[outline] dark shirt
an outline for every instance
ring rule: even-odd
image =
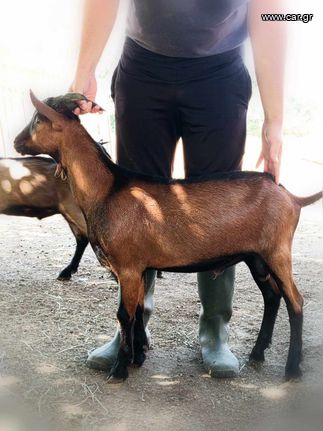
[[[172,57],[184,57],[188,58],[209,56],[229,51],[241,45],[247,35],[247,14],[248,0],[130,0],[130,6],[127,29],[128,36],[143,47],[153,52]]]

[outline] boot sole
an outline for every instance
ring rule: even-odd
[[[91,360],[87,360],[86,362],[86,366],[91,369],[94,369],[100,371],[109,371],[113,366],[113,364],[109,364],[95,361]]]
[[[209,374],[212,378],[227,379],[237,378],[239,376],[239,372],[232,370],[226,370],[210,371],[209,369]]]

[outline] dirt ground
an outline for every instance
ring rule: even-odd
[[[258,332],[262,315],[262,299],[245,266],[238,267],[230,343],[241,364],[241,376],[233,380],[216,380],[209,377],[203,369],[197,336],[199,305],[195,275],[167,274],[157,282],[155,312],[150,325],[153,344],[142,369],[131,369],[128,381],[121,385],[113,386],[108,384],[104,373],[86,368],[85,361],[88,350],[105,342],[113,335],[116,323],[117,285],[100,266],[89,247],[77,273],[69,283],[56,281],[55,277],[69,259],[74,249],[73,239],[65,222],[58,216],[42,221],[0,216],[0,431],[41,430],[99,430],[125,431],[130,429],[151,430],[281,430],[322,430],[323,388],[322,264],[323,256],[321,203],[311,208],[304,210],[294,242],[294,272],[296,281],[305,298],[304,349],[303,376],[302,382],[284,383],[283,377],[289,339],[289,325],[284,303],[281,308],[271,349],[267,352],[266,361],[261,368],[255,369],[246,362]]]

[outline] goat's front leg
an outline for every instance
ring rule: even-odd
[[[116,362],[111,370],[108,379],[110,383],[118,383],[124,380],[128,377],[128,366],[133,362],[134,354],[134,328],[136,317],[136,313],[141,297],[143,297],[144,287],[142,275],[143,274],[131,273],[127,270],[127,275],[119,275],[120,286],[121,294],[120,303],[117,315],[120,324],[121,342]]]
[[[146,358],[146,353],[148,350],[148,341],[144,324],[143,313],[144,315],[144,306],[142,300],[138,305],[136,312],[136,318],[134,328],[134,353],[133,364],[139,367],[143,364]]]

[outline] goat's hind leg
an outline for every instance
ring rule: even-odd
[[[297,379],[302,376],[302,372],[300,366],[302,359],[302,339],[303,317],[303,300],[302,296],[298,291],[296,286],[291,276],[291,281],[282,284],[284,292],[283,294],[286,304],[289,316],[290,328],[290,342],[287,362],[285,369],[285,376],[287,380]]]
[[[278,289],[268,267],[260,256],[254,256],[246,261],[247,264],[255,281],[261,292],[264,300],[264,310],[262,324],[255,344],[250,355],[250,361],[255,362],[263,362],[265,359],[264,352],[271,344],[274,327],[281,300],[281,296],[277,290]]]
[[[288,310],[290,326],[290,342],[287,363],[286,362],[285,375],[287,380],[296,379],[301,377],[302,373],[300,368],[300,364],[302,359],[302,337],[303,315],[303,299],[294,282],[292,274],[292,270],[291,257],[284,254],[277,257],[273,257],[271,262],[269,264],[274,274],[275,280],[284,298]]]

